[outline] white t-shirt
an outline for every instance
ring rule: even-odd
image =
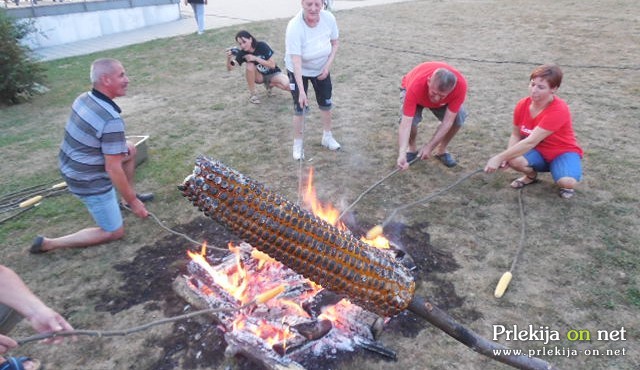
[[[314,27],[310,27],[303,21],[303,12],[301,11],[293,18],[289,22],[286,31],[285,48],[286,46],[285,65],[290,72],[294,72],[294,68],[291,55],[300,55],[302,60],[302,75],[308,77],[315,77],[319,75],[327,61],[332,49],[331,40],[338,40],[339,34],[336,20],[333,14],[329,11],[321,10],[319,23]]]

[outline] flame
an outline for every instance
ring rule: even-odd
[[[317,193],[315,188],[313,185],[313,167],[310,167],[307,183],[306,191],[303,197],[303,202],[312,213],[322,219],[341,230],[345,230],[346,226],[342,222],[338,220],[340,213],[337,208],[334,207],[330,204],[322,204],[317,198]]]
[[[261,320],[259,324],[254,333],[261,338],[270,346],[281,343],[285,343],[294,336],[290,331],[289,326],[284,324],[277,326],[271,323]]]
[[[340,213],[337,208],[334,207],[330,204],[322,204],[317,198],[317,193],[314,185],[313,184],[313,167],[309,168],[309,172],[306,189],[303,199],[304,203],[313,214],[342,230],[346,230],[346,226],[342,222],[338,220]],[[373,239],[367,239],[365,236],[361,237],[361,241],[379,249],[390,249],[389,240],[382,235],[378,235]]]
[[[229,243],[228,249],[235,254],[235,264],[230,268],[226,270],[217,269],[211,266],[206,259],[206,243],[203,244],[199,253],[187,251],[188,256],[199,266],[206,271],[216,285],[233,297],[242,305],[251,302],[261,294],[283,284],[276,281],[268,281],[260,275],[261,271],[272,268],[283,268],[281,264],[262,252],[252,249],[250,257],[257,262],[255,270],[249,271],[242,259],[241,247]],[[270,346],[279,343],[284,344],[296,334],[291,333],[289,327],[283,323],[278,326],[260,319],[257,323],[249,321],[246,313],[239,311],[230,326],[232,331],[248,331],[261,339]],[[300,315],[308,316],[301,306],[289,300],[273,298],[274,300],[289,308],[294,312]],[[214,294],[210,288],[204,286],[200,291],[205,294]],[[271,305],[268,301],[264,304]]]
[[[388,239],[386,238],[382,235],[378,235],[373,239],[368,239],[364,236],[362,236],[360,240],[376,248],[381,249],[390,249],[391,247]]]
[[[317,317],[320,319],[324,319],[329,320],[335,323],[336,322],[338,321],[339,315],[338,311],[335,306],[332,306],[324,308],[323,312]]]
[[[214,282],[225,290],[231,293],[238,290],[238,287],[236,286],[230,281],[229,276],[223,273],[212,268],[208,262],[205,257],[206,253],[206,242],[204,242],[200,253],[195,253],[187,250],[187,253],[191,259],[208,273],[212,278]]]

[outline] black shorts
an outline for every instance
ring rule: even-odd
[[[316,100],[320,110],[331,110],[332,106],[332,102],[331,98],[332,94],[332,85],[330,75],[330,73],[325,80],[320,80],[316,77],[309,77],[303,76],[303,87],[306,94],[308,90],[308,83],[310,81],[314,89]],[[291,92],[294,105],[294,115],[303,115],[303,110],[299,103],[299,92],[297,84],[296,85],[294,74],[287,70],[291,88]]]

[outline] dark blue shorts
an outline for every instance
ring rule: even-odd
[[[567,152],[560,155],[555,158],[550,162],[545,161],[537,149],[533,149],[523,155],[527,161],[529,166],[533,168],[537,172],[550,172],[555,182],[564,177],[569,177],[573,178],[577,181],[580,181],[582,177],[582,173],[581,158],[579,154],[574,152]]]

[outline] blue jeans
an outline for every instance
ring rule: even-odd
[[[203,33],[205,25],[204,21],[205,9],[205,5],[202,3],[191,3],[191,7],[193,8],[194,14],[197,24],[198,29],[198,33]]]
[[[108,232],[114,232],[123,226],[123,221],[122,216],[117,199],[116,191],[113,187],[111,190],[103,194],[86,196],[77,196],[85,205],[96,223],[100,228]]]
[[[529,166],[533,168],[537,172],[550,172],[555,182],[564,177],[574,178],[578,183],[582,177],[581,158],[579,154],[574,152],[567,152],[560,155],[555,158],[550,162],[545,161],[541,154],[536,149],[532,149],[523,155],[527,161]]]

